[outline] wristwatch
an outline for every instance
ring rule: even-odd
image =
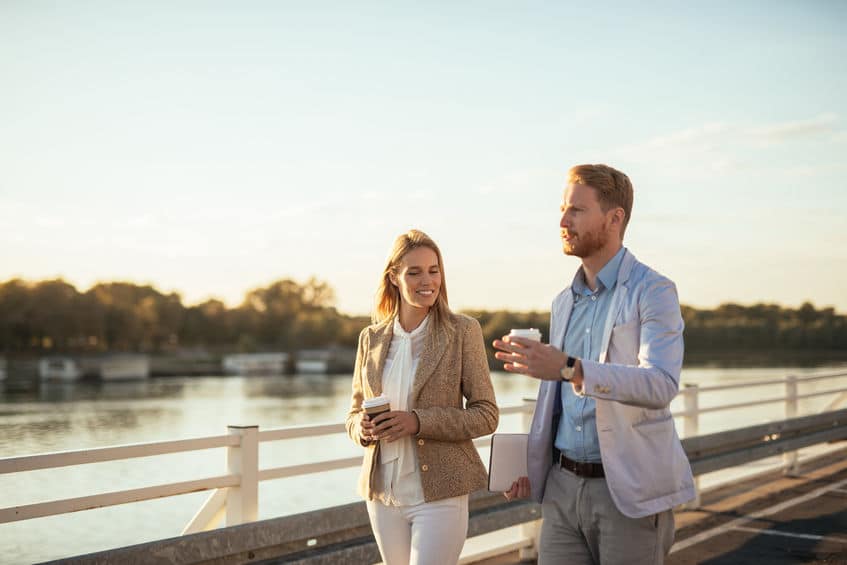
[[[564,365],[560,369],[559,373],[561,380],[566,382],[570,382],[573,376],[575,363],[577,359],[569,355]]]

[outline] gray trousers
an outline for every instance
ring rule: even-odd
[[[548,474],[542,505],[543,520],[540,534],[539,565],[635,565],[640,564],[661,565],[674,540],[674,519],[672,509],[650,516],[633,519],[622,514],[613,502],[605,478],[582,478],[554,464]]]

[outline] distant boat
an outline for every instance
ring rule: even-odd
[[[276,352],[272,353],[258,353],[232,354],[224,356],[222,360],[222,365],[224,373],[234,375],[284,374],[289,358],[289,354],[281,352]]]
[[[333,346],[325,349],[319,349],[301,350],[296,354],[295,369],[295,373],[326,374],[341,373],[352,371],[355,360],[356,351],[351,348]]]
[[[79,363],[74,359],[70,357],[58,356],[52,356],[40,359],[38,365],[38,373],[42,381],[65,382],[73,382],[79,379],[83,374],[83,370]]]
[[[146,379],[150,376],[150,361],[149,356],[138,354],[116,354],[104,357],[99,360],[99,368],[98,373],[101,380],[107,381]]]

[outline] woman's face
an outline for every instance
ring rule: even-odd
[[[392,282],[399,290],[402,302],[416,308],[428,309],[435,304],[441,285],[441,274],[436,253],[430,247],[419,247],[405,254],[400,262],[397,274],[390,277]]]

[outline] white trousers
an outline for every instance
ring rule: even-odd
[[[468,495],[408,506],[390,506],[377,501],[368,501],[367,506],[371,524],[383,561],[384,565],[448,565],[457,563],[466,538],[468,526]]]

